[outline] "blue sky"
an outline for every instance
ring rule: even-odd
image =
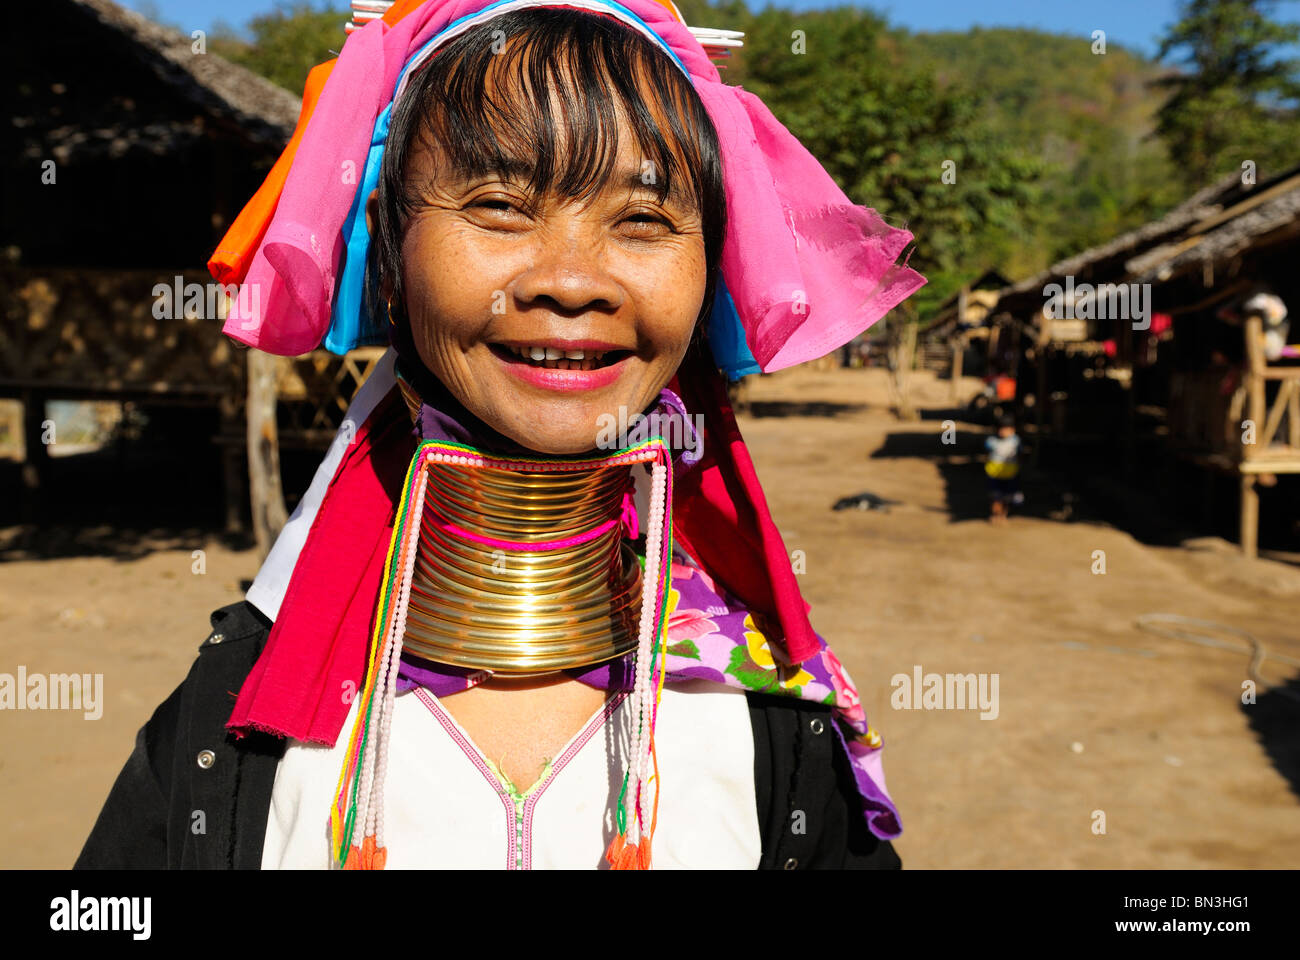
[[[1118,44],[1150,54],[1165,27],[1176,19],[1178,0],[950,0],[875,0],[854,6],[866,6],[884,14],[890,22],[916,31],[965,30],[973,26],[1021,26],[1088,37],[1094,29],[1105,29],[1109,43]],[[210,29],[218,18],[240,28],[253,15],[275,9],[275,0],[226,0],[220,4],[207,0],[151,0],[163,19],[191,29]],[[839,5],[821,0],[790,0],[772,5],[793,9],[816,9]],[[312,5],[347,11],[347,0],[316,1]],[[148,5],[149,0],[126,0],[126,5],[139,10]],[[759,9],[770,4],[749,0],[751,8]]]

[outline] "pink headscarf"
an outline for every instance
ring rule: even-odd
[[[273,218],[243,281],[258,295],[240,299],[223,329],[234,339],[277,355],[297,355],[317,348],[329,327],[333,298],[346,244],[342,229],[354,202],[377,118],[391,102],[405,65],[428,41],[462,18],[482,12],[486,18],[523,7],[564,6],[604,13],[632,23],[628,10],[668,45],[686,69],[718,132],[729,217],[721,269],[755,360],[767,373],[821,356],[854,338],[926,282],[917,272],[894,263],[913,238],[908,231],[887,226],[875,211],[852,203],[824,169],[755,96],[737,86],[724,84],[699,41],[661,5],[653,0],[503,0],[431,0],[392,25],[377,19],[349,36],[304,133]]]

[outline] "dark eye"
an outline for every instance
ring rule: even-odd
[[[500,198],[485,198],[474,203],[473,206],[479,208],[488,209],[501,212],[512,212],[518,209],[515,203],[512,201]]]
[[[634,225],[633,233],[644,234],[658,232],[660,227],[671,231],[671,224],[662,216],[648,212],[639,212],[626,217],[623,223]]]

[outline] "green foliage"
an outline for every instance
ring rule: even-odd
[[[274,12],[254,17],[246,28],[252,40],[245,40],[226,27],[216,32],[208,45],[212,51],[261,75],[298,95],[302,95],[307,74],[312,67],[329,59],[339,51],[346,37],[343,27],[350,17],[346,1],[336,0],[314,9],[310,3],[280,4]]]
[[[1023,227],[1031,242],[1015,244],[1001,261],[1003,274],[1020,277],[1146,222],[1178,202],[1186,192],[1162,142],[1151,135],[1162,96],[1149,87],[1159,69],[1141,57],[1111,44],[1105,54],[1093,54],[1091,39],[1015,29],[975,29],[963,34],[941,33],[902,37],[908,57],[930,65],[943,85],[970,90],[979,100],[984,134],[1015,145],[1039,163],[1039,203],[1023,213]]]
[[[909,54],[884,21],[870,12],[848,7],[802,14],[769,8],[746,22],[746,45],[736,69],[728,68],[726,79],[755,93],[825,167],[852,201],[874,207],[892,224],[907,226],[917,239],[910,262],[931,282],[915,296],[913,306],[923,314],[954,291],[973,274],[1005,263],[1033,238],[1026,215],[1040,202],[1036,185],[1044,165],[1015,142],[1000,138],[984,118],[980,99],[968,87],[942,84],[932,66]]]
[[[1192,0],[1181,5],[1181,19],[1170,28],[1159,49],[1159,58],[1179,63],[1184,69],[1156,80],[1157,85],[1171,92],[1158,117],[1157,128],[1193,184],[1201,184],[1241,167],[1242,161],[1253,160],[1262,174],[1295,164],[1295,143],[1300,130],[1296,107],[1298,62],[1276,54],[1278,50],[1300,41],[1300,24],[1278,22],[1269,17],[1276,4],[1259,0]]]

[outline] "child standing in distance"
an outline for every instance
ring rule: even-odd
[[[996,422],[996,433],[986,438],[987,460],[985,464],[985,472],[989,481],[989,493],[991,504],[990,522],[1001,524],[1006,523],[1009,504],[1019,504],[1024,501],[1018,485],[1020,438],[1016,432],[1014,416],[1002,415]]]

